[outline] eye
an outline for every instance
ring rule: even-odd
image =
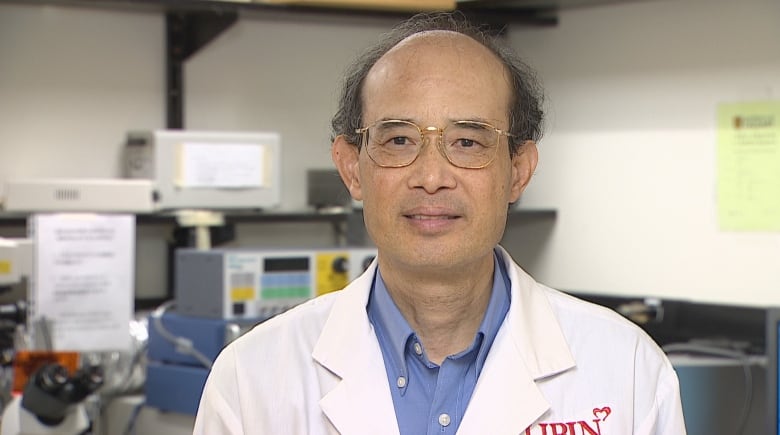
[[[419,139],[415,139],[416,136],[419,137],[419,129],[412,124],[401,121],[387,121],[374,126],[370,131],[375,141],[376,146],[387,148],[405,148],[415,146]]]
[[[449,147],[454,150],[469,151],[480,151],[488,146],[485,145],[486,142],[484,138],[480,138],[472,135],[465,136],[459,137],[449,142]]]
[[[480,145],[475,140],[467,138],[461,138],[455,141],[455,146],[457,146],[463,148],[469,148]]]
[[[459,121],[446,128],[444,138],[449,148],[455,151],[470,152],[483,152],[484,149],[494,146],[497,137],[494,129],[489,128],[487,125],[481,123],[469,121]]]
[[[405,145],[411,140],[407,137],[403,136],[397,136],[392,138],[387,142],[391,142],[394,145]]]

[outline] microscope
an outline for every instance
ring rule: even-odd
[[[0,435],[82,435],[90,428],[90,422],[83,401],[103,384],[103,370],[98,366],[83,367],[70,376],[65,366],[55,363],[46,363],[35,371],[25,386],[22,395],[14,398],[5,409],[0,424]]]

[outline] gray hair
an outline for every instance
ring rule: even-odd
[[[532,140],[538,142],[543,133],[543,112],[542,107],[543,93],[534,71],[511,50],[495,37],[470,22],[460,13],[441,12],[420,14],[414,16],[395,27],[379,42],[359,56],[347,71],[343,83],[338,108],[332,120],[332,139],[342,134],[348,142],[359,146],[361,136],[354,131],[362,127],[363,101],[362,95],[363,83],[370,70],[379,59],[392,48],[408,37],[418,33],[437,30],[452,31],[470,37],[491,51],[504,65],[510,78],[513,94],[510,100],[509,115],[509,132],[513,135],[510,139],[510,154],[515,154],[523,141]]]

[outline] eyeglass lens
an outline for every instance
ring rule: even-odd
[[[496,148],[498,144],[499,133],[495,128],[487,124],[473,121],[462,121],[451,123],[445,127],[443,132],[436,128],[429,128],[423,131],[416,124],[406,121],[382,121],[368,128],[367,152],[376,163],[383,166],[405,166],[413,162],[424,145],[425,135],[431,136],[432,140],[442,139],[439,148],[453,165],[466,168],[475,168],[482,167],[490,163],[494,157]]]

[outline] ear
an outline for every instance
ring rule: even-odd
[[[342,180],[349,191],[353,199],[358,200],[362,200],[362,192],[359,174],[359,150],[357,146],[346,141],[343,135],[339,135],[335,139],[332,146],[332,159],[339,173]]]
[[[518,200],[525,189],[530,182],[538,163],[538,150],[535,142],[530,140],[523,142],[516,153],[512,156],[512,181],[510,193],[510,203],[514,203]]]

